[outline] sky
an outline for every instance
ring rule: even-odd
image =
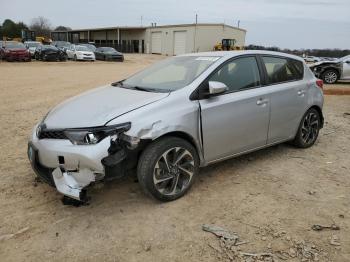
[[[335,48],[350,49],[350,0],[209,0],[170,0],[61,0],[57,1],[43,0],[0,0],[0,23],[7,18],[17,21],[22,21],[29,24],[34,17],[43,16],[49,19],[53,27],[60,25],[68,26],[74,29],[114,26],[140,26],[142,17],[142,26],[147,26],[154,22],[158,25],[185,23],[194,23],[196,14],[198,14],[198,23],[224,23],[236,26],[240,20],[240,27],[247,30],[246,44],[251,44],[295,49],[310,48]]]

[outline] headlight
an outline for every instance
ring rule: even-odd
[[[73,144],[78,145],[87,145],[96,144],[108,136],[117,135],[130,129],[131,128],[131,124],[132,123],[128,122],[126,123],[109,126],[96,127],[88,128],[84,128],[68,129],[63,132],[66,136]]]

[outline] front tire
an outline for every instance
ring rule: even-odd
[[[199,171],[199,159],[195,148],[189,143],[181,138],[173,137],[164,137],[150,144],[142,153],[138,161],[137,174],[139,182],[143,190],[148,194],[161,201],[171,201],[182,197],[190,188],[193,183],[195,178]]]
[[[77,61],[77,56],[75,54],[73,60],[76,61]]]
[[[325,71],[322,76],[323,81],[328,84],[333,84],[337,82],[338,78],[338,72],[335,70],[332,69]]]
[[[321,118],[320,114],[316,109],[312,108],[311,107],[304,115],[301,122],[296,136],[294,140],[293,139],[293,143],[296,147],[303,148],[308,148],[312,146],[316,141],[318,137],[319,131],[321,127]]]

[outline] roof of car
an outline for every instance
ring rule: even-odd
[[[302,58],[298,56],[280,52],[269,51],[261,50],[244,50],[240,51],[220,51],[204,52],[185,54],[181,56],[209,56],[226,57],[228,58],[237,56],[241,55],[254,54],[261,54],[277,56],[281,56],[303,61],[303,59]]]

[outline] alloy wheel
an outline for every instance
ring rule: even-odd
[[[333,71],[330,71],[326,73],[324,77],[324,79],[326,83],[330,83],[331,84],[336,82],[337,78],[337,74]]]
[[[318,134],[319,128],[320,123],[318,115],[313,112],[309,112],[305,117],[302,126],[301,133],[302,139],[305,144],[312,144],[316,139]]]
[[[153,182],[156,189],[161,194],[169,196],[178,194],[185,190],[189,186],[195,171],[194,162],[194,158],[190,152],[186,149],[181,147],[175,147],[170,149],[163,153],[157,161],[154,168],[153,177]]]

